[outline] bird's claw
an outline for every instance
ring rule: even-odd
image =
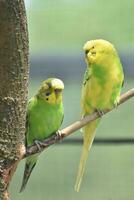
[[[115,102],[114,104],[114,108],[116,108],[117,110],[119,103],[120,102]]]
[[[61,140],[63,137],[63,133],[59,130],[58,131],[57,129],[56,134]]]
[[[101,117],[105,114],[104,113],[102,110],[98,109],[94,110],[98,113],[99,117]]]
[[[40,152],[41,148],[44,144],[44,143],[38,140],[35,140],[34,143],[37,147]]]

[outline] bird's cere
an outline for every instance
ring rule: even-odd
[[[64,85],[63,81],[60,80],[60,79],[54,78],[56,79],[53,79],[51,83],[53,88],[58,89],[62,89],[63,90],[64,89]]]

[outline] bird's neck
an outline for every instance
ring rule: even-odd
[[[44,99],[40,98],[40,96],[36,95],[35,98],[37,99],[37,103],[39,103],[41,105],[46,105],[52,107],[56,107],[61,105],[62,104],[62,100],[57,102],[55,102],[51,101],[53,102],[47,101]]]
[[[91,72],[94,77],[100,78],[105,77],[108,73],[108,69],[103,65],[93,64],[91,68]]]

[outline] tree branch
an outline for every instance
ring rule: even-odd
[[[80,120],[79,120],[65,128],[60,131],[62,133],[60,134],[55,134],[48,138],[42,141],[41,147],[39,151],[38,147],[34,144],[32,146],[28,147],[26,153],[23,158],[27,157],[33,154],[38,153],[42,151],[51,145],[59,141],[68,136],[74,132],[80,129],[87,124],[96,119],[100,117],[100,116],[97,111],[92,114],[87,116]],[[125,93],[121,95],[120,101],[119,101],[118,105],[120,105],[122,104],[131,98],[134,97],[134,88],[131,89]],[[106,114],[116,108],[114,107],[111,109],[107,109],[103,110],[103,113]]]
[[[10,182],[19,162],[21,159],[25,151],[25,147],[23,142],[25,135],[25,122],[26,110],[28,91],[28,73],[29,69],[28,65],[29,59],[28,34],[26,17],[26,13],[24,4],[24,0],[0,0],[0,200],[8,200],[10,199],[8,190]]]

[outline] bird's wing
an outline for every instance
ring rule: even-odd
[[[124,78],[122,82],[122,88],[124,85]]]
[[[91,68],[90,70],[89,66],[85,72],[84,77],[83,85],[86,85],[87,81],[91,78]]]
[[[61,125],[59,126],[61,126],[64,119],[64,114],[63,114],[61,122]]]

